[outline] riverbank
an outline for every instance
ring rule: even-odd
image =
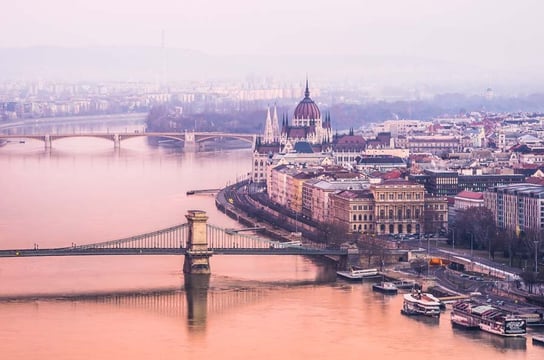
[[[387,278],[394,281],[411,281],[416,282],[426,290],[431,292],[440,297],[445,297],[467,295],[474,292],[486,293],[509,300],[513,307],[542,306],[530,293],[509,287],[504,292],[496,285],[496,281],[492,279],[485,282],[474,281],[474,288],[464,286],[467,278],[460,277],[460,273],[438,266],[427,265],[433,270],[424,276],[415,272],[408,261],[380,265],[382,275]],[[243,225],[250,227],[265,227],[263,234],[280,241],[294,241],[294,234],[290,214],[284,210],[270,208],[264,203],[255,200],[259,196],[249,196],[250,190],[258,194],[262,189],[250,188],[251,184],[247,181],[231,185],[219,191],[216,197],[216,204],[217,208]],[[319,230],[295,218],[295,228],[303,231],[295,231],[298,241],[317,243],[310,236],[319,232]],[[458,286],[451,281],[452,277],[458,277],[462,279],[463,287]],[[359,255],[356,262],[350,261],[351,265],[360,266],[363,255]],[[328,245],[322,243],[324,247]]]

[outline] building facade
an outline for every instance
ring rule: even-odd
[[[484,205],[491,210],[496,223],[499,228],[505,230],[519,234],[522,231],[527,233],[540,234],[544,228],[544,186],[527,183],[521,183],[494,187],[484,193]]]

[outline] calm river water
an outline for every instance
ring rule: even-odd
[[[112,257],[0,258],[0,353],[2,359],[330,359],[392,358],[413,359],[544,359],[544,348],[533,346],[530,340],[507,339],[478,332],[458,331],[450,326],[448,309],[436,323],[400,316],[402,296],[386,296],[372,292],[368,284],[330,280],[335,271],[320,261],[294,256],[215,256],[211,258],[212,273],[208,291],[186,289],[181,271],[183,259],[176,256]],[[186,196],[186,190],[221,187],[250,171],[251,150],[231,150],[190,153],[149,146],[144,138],[123,141],[120,150],[115,150],[111,142],[98,139],[64,139],[53,142],[53,149],[47,152],[39,141],[14,142],[0,148],[0,247],[7,248],[57,247],[111,240],[183,223],[188,209],[200,209],[208,212],[210,224],[233,228],[238,225],[216,209],[213,196]],[[140,122],[87,126],[84,130],[132,131],[143,128]],[[80,131],[76,126],[58,126],[54,131]]]

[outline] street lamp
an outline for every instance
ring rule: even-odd
[[[539,242],[538,240],[534,240],[535,250],[535,273],[538,273],[538,246]]]
[[[473,253],[473,248],[474,234],[471,232],[468,233],[471,235],[471,241],[470,245],[471,243],[470,254],[471,259],[472,261]]]
[[[451,228],[450,228],[452,235],[452,250],[456,249],[455,248],[455,228],[453,227]]]

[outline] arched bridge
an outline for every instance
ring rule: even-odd
[[[206,223],[207,219],[205,212],[197,210],[191,210],[187,216],[188,223],[183,224],[147,233],[116,240],[82,245],[74,244],[68,247],[0,250],[0,257],[72,256],[109,255],[185,255],[184,272],[194,273],[195,269],[191,270],[192,266],[199,270],[209,270],[209,257],[216,254],[227,255],[322,255],[347,256],[347,250],[304,245],[299,242],[282,242],[271,240],[258,236],[222,228]]]
[[[183,132],[148,132],[102,133],[80,133],[36,134],[0,134],[0,139],[10,140],[11,139],[31,139],[43,141],[46,148],[50,148],[53,141],[65,138],[97,138],[109,140],[113,142],[116,148],[120,147],[121,141],[138,137],[156,137],[180,141],[184,142],[186,147],[194,147],[203,142],[216,139],[227,139],[225,138],[240,140],[248,143],[253,146],[255,143],[257,135],[253,134],[230,133],[224,132],[200,132],[187,131]]]

